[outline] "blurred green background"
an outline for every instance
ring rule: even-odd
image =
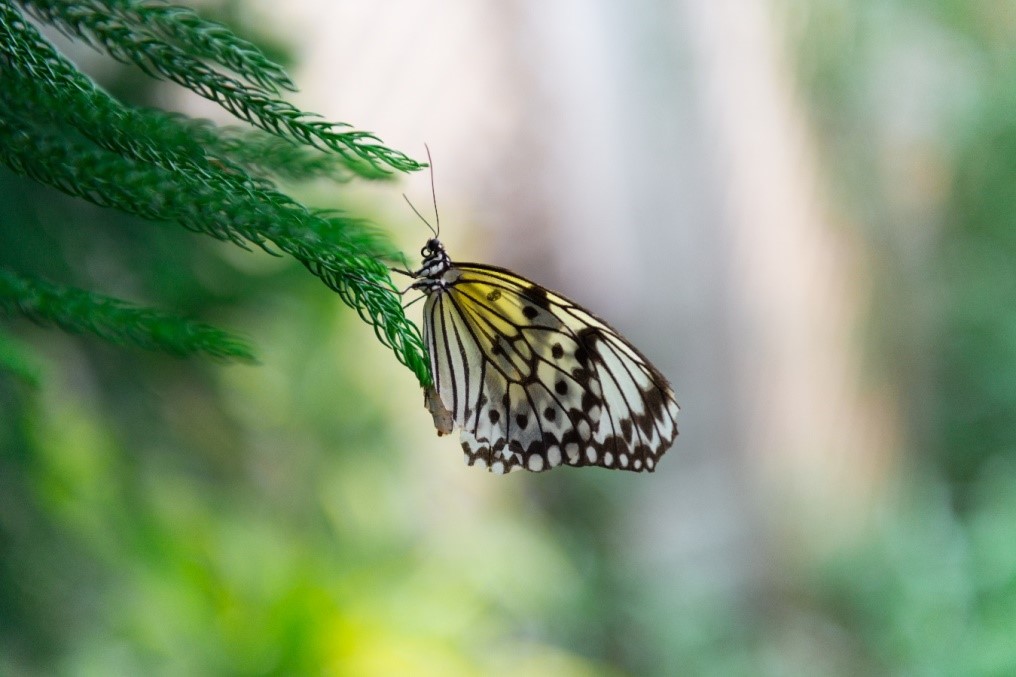
[[[302,106],[377,132],[390,144],[416,156],[425,139],[434,151],[444,239],[454,257],[507,265],[566,292],[621,328],[671,377],[682,405],[681,436],[654,476],[573,470],[499,478],[463,467],[456,439],[436,438],[416,382],[356,317],[299,265],[99,209],[0,171],[0,265],[238,329],[258,346],[260,366],[232,366],[129,350],[7,319],[3,325],[39,372],[39,386],[0,373],[0,674],[675,675],[1014,674],[1016,661],[1016,4],[889,0],[711,3],[657,1],[541,6],[527,3],[350,2],[232,3],[203,8],[289,52]],[[430,190],[420,174],[397,186],[299,185],[300,198],[373,218],[412,254],[428,234],[401,203],[400,189],[424,205]],[[72,57],[118,97],[214,117],[216,110],[57,39]]]

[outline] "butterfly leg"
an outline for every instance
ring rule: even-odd
[[[426,298],[425,294],[414,299],[403,305],[404,310],[422,299]],[[403,294],[410,290],[408,289],[402,292]]]

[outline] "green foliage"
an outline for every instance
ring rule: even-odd
[[[27,9],[44,21],[55,24],[72,36],[80,37],[104,48],[119,61],[140,65],[149,73],[166,69],[165,60],[159,58],[159,51],[170,51],[180,59],[193,61],[206,60],[226,67],[254,86],[277,92],[280,88],[295,91],[296,87],[283,68],[266,57],[258,47],[237,37],[228,27],[201,18],[190,8],[129,0],[119,0],[111,2],[58,2],[34,1],[25,4]],[[128,33],[136,50],[128,49],[124,37]]]
[[[1016,304],[1016,190],[1016,121],[1011,114],[1016,104],[1016,52],[983,96],[976,120],[955,160],[955,181],[937,260],[941,285],[950,292],[942,298],[941,333],[950,338],[942,344],[936,376],[941,386],[935,412],[940,442],[937,451],[948,476],[956,482],[959,502],[963,503],[986,467],[998,458],[1016,455]]]
[[[957,515],[942,484],[927,476],[912,484],[890,511],[882,516],[866,544],[823,567],[812,585],[868,655],[891,674],[1010,674],[1014,662],[1012,609],[1016,609],[1016,544],[1011,537],[1016,515],[1016,463],[994,460],[990,475],[977,485],[962,516]]]
[[[33,385],[38,385],[40,381],[40,369],[35,358],[31,355],[31,351],[25,346],[5,332],[0,331],[0,372],[6,371]],[[0,301],[0,306],[4,302]]]
[[[0,3],[0,56],[7,94],[0,102],[0,160],[12,170],[68,194],[150,220],[167,221],[246,248],[250,245],[292,256],[339,294],[415,374],[423,385],[430,380],[418,330],[405,317],[384,262],[398,257],[397,252],[364,222],[338,213],[310,209],[277,190],[270,177],[305,178],[316,176],[378,178],[394,170],[411,171],[421,166],[363,131],[340,131],[348,125],[317,120],[273,96],[277,90],[293,86],[281,68],[220,25],[200,20],[192,11],[148,2],[26,2],[21,4],[39,18],[154,76],[177,82],[216,102],[262,130],[221,129],[208,122],[156,110],[127,107],[106,93],[53,48],[10,2]],[[102,336],[123,338],[139,328],[126,326]],[[232,70],[243,80],[219,73],[212,65]],[[148,346],[162,345],[159,337],[150,337]],[[232,346],[223,345],[218,353],[228,354]]]
[[[834,0],[815,0],[804,10],[790,2],[787,10],[811,13],[811,22],[789,22],[808,29],[798,61],[817,112],[830,170],[877,258],[880,340],[874,347],[896,381],[909,446],[897,492],[879,513],[868,540],[830,565],[809,587],[821,597],[828,615],[840,622],[855,646],[889,674],[1011,674],[1016,663],[1016,553],[1012,536],[1016,515],[1016,235],[1016,53],[1005,16],[1013,3],[981,4],[950,0],[922,4],[896,0],[847,4]],[[878,139],[878,143],[855,143],[858,138]]]
[[[61,287],[21,277],[0,268],[0,315],[21,315],[41,324],[53,324],[71,333],[89,333],[113,342],[183,356],[201,353],[212,357],[253,361],[253,353],[245,341],[213,327],[142,308],[131,307],[118,300],[72,288]]]
[[[319,120],[274,97],[279,85],[291,89],[292,83],[279,67],[260,55],[253,46],[233,36],[221,26],[200,21],[192,12],[134,1],[106,2],[50,2],[33,0],[20,3],[39,18],[60,28],[70,35],[82,38],[124,63],[135,63],[151,76],[173,81],[219,104],[241,119],[297,142],[336,152],[354,161],[351,166],[358,167],[361,161],[376,169],[386,166],[403,171],[419,170],[421,165],[399,152],[384,147],[372,133],[340,130],[350,125]],[[220,73],[205,63],[202,58],[236,70],[247,82]]]

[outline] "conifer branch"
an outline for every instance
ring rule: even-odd
[[[273,176],[294,181],[323,177],[340,182],[345,182],[354,178],[354,173],[348,166],[348,160],[344,161],[337,156],[305,145],[301,145],[259,130],[245,130],[235,127],[221,128],[219,134],[208,140],[206,148],[229,159],[249,172],[261,176]],[[373,171],[376,178],[383,178],[387,175],[373,169],[371,165],[365,163],[354,172],[361,177],[368,177]]]
[[[361,222],[340,217],[330,212],[312,211],[280,193],[251,186],[240,192],[227,174],[194,176],[184,171],[163,168],[72,141],[53,132],[24,122],[14,122],[4,111],[0,101],[0,160],[13,170],[69,194],[149,219],[174,222],[186,228],[246,247],[251,243],[274,253],[272,245],[293,256],[331,287],[373,327],[377,338],[395,351],[397,357],[416,373],[422,384],[430,381],[419,331],[405,316],[382,259],[391,260],[397,253]]]
[[[376,178],[378,172],[387,173],[390,169],[412,171],[422,168],[420,164],[400,152],[384,147],[376,136],[368,132],[349,130],[349,124],[324,121],[302,111],[287,102],[274,98],[274,88],[264,88],[256,80],[249,84],[218,71],[191,54],[144,29],[144,24],[129,23],[130,15],[111,13],[98,2],[82,3],[59,0],[21,0],[20,4],[43,22],[51,23],[70,35],[80,37],[122,62],[135,64],[152,77],[173,81],[220,105],[237,117],[265,130],[297,142],[309,144],[323,151],[335,152],[347,160],[352,171],[361,170],[365,164],[374,169],[365,178]],[[132,2],[138,13],[147,12],[142,3]],[[160,18],[165,21],[170,15],[163,13]]]
[[[22,315],[40,324],[54,324],[71,333],[90,333],[117,344],[134,346],[184,356],[200,353],[217,358],[253,362],[255,358],[248,344],[240,338],[208,325],[183,319],[145,308],[134,307],[120,300],[78,289],[62,287],[23,277],[0,268],[0,313],[11,316]]]
[[[203,19],[190,8],[169,5],[160,0],[92,0],[74,3],[74,7],[67,8],[67,12],[89,12],[93,21],[101,21],[111,14],[140,34],[149,34],[152,38],[164,40],[191,55],[224,66],[251,84],[276,93],[280,89],[295,91],[296,87],[283,67],[267,58],[257,46],[240,38],[228,28],[216,22]],[[32,0],[32,5],[50,11],[60,2]]]
[[[0,2],[0,58],[5,66],[5,85],[18,96],[8,96],[4,102],[13,115],[27,119],[69,125],[99,146],[135,159],[153,163],[167,168],[184,167],[196,172],[207,173],[209,166],[203,144],[215,136],[214,126],[204,121],[192,121],[180,115],[172,115],[159,111],[128,108],[101,90],[61,54],[11,6]],[[219,166],[228,161],[218,158]]]
[[[280,122],[272,123],[279,137],[255,130],[220,129],[211,123],[153,110],[129,108],[107,95],[65,58],[6,0],[0,0],[0,70],[6,95],[0,98],[0,161],[15,171],[90,202],[154,220],[167,221],[247,248],[251,243],[270,252],[290,254],[326,283],[372,327],[380,341],[393,349],[399,360],[411,368],[424,386],[431,381],[418,329],[406,318],[383,261],[400,257],[390,244],[362,222],[335,213],[311,210],[278,191],[265,174],[301,177],[316,174],[347,177],[349,171],[374,177],[385,170],[375,157],[405,158],[408,162],[389,164],[394,168],[415,168],[421,166],[396,151],[373,145],[366,155],[345,153],[337,135],[331,147],[309,133],[302,136]],[[176,52],[150,36],[142,38],[122,21],[127,14],[147,11],[149,4],[132,0],[79,3],[57,2],[23,2],[44,20],[52,20],[73,34],[89,35],[110,50],[119,49],[123,58],[136,52],[151,59],[154,73],[174,73],[182,65],[198,63],[190,57],[174,63]],[[233,91],[244,106],[259,107],[258,88],[241,86]],[[267,109],[290,111],[279,118],[304,125],[306,115],[282,102],[273,102]],[[242,143],[249,139],[263,152],[259,158]],[[176,14],[166,11],[154,17],[160,22],[171,21]],[[313,122],[312,129],[328,131],[338,125]],[[107,5],[115,9],[102,14],[99,10]],[[192,72],[219,74],[207,69]],[[217,34],[222,45],[229,41]]]

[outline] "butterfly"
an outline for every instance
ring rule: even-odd
[[[439,435],[451,433],[458,426],[466,464],[502,474],[518,470],[545,471],[562,465],[593,466],[640,472],[653,471],[678,434],[676,419],[679,409],[671,386],[656,368],[614,328],[574,302],[504,268],[476,263],[453,262],[438,236],[440,225],[421,250],[422,266],[415,271],[399,270],[415,279],[409,288],[423,293],[423,338],[434,382],[425,392],[425,402]]]
[[[651,363],[612,327],[572,301],[503,268],[475,263],[454,263],[437,237],[429,239],[421,252],[423,261],[410,288],[424,293],[423,336],[433,378],[433,386],[425,392],[425,401],[440,435],[459,427],[465,462],[500,474],[518,470],[543,471],[562,465],[602,467],[635,471],[651,471],[677,436],[676,416],[679,409],[669,383]]]

